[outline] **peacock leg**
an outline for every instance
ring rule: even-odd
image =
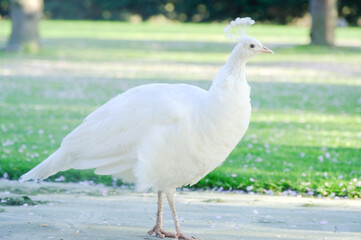
[[[177,239],[190,240],[200,240],[200,239],[192,237],[190,237],[186,235],[184,235],[181,231],[180,225],[175,208],[173,199],[174,195],[175,192],[173,191],[169,192],[166,192],[166,196],[172,213],[175,226],[176,230],[175,238]]]
[[[160,190],[158,193],[158,201],[157,205],[158,205],[157,215],[157,219],[156,224],[148,233],[150,235],[152,235],[154,233],[157,235],[155,236],[161,238],[170,237],[175,238],[175,234],[166,232],[162,229],[163,227],[163,194]]]

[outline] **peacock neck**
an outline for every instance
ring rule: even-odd
[[[201,112],[204,118],[199,117],[204,125],[204,130],[199,133],[206,135],[205,145],[210,145],[210,150],[215,146],[229,150],[234,148],[237,143],[244,134],[248,126],[251,111],[250,98],[250,89],[245,76],[246,61],[237,56],[234,51],[233,51],[226,64],[220,69],[209,90],[206,100],[202,106],[202,110]],[[225,156],[229,154],[230,151],[225,151]]]
[[[229,59],[225,65],[221,68],[217,74],[216,78],[213,80],[212,85],[209,91],[210,93],[231,92],[237,93],[242,92],[247,84],[246,75],[246,61],[241,60],[243,59],[237,60]]]
[[[244,48],[241,44],[237,44],[232,51],[226,63],[219,71],[217,75],[212,84],[210,91],[222,89],[227,88],[233,91],[237,92],[241,91],[245,84],[247,85],[246,74],[246,57],[247,55]]]
[[[229,74],[241,78],[241,80],[246,80],[245,77],[245,71],[246,59],[242,56],[245,56],[244,49],[240,44],[237,44],[232,51],[226,63],[226,65],[228,69]]]
[[[227,62],[227,64],[225,65],[227,69],[226,74],[231,77],[234,81],[241,82],[247,82],[246,77],[246,61],[243,61],[241,58],[240,60],[233,62]]]

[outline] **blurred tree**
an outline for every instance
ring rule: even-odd
[[[310,11],[312,19],[311,36],[311,44],[320,45],[327,45],[331,46],[334,45],[334,31],[336,26],[337,20],[337,0],[310,0]]]
[[[276,23],[285,24],[292,22],[293,18],[302,16],[309,11],[309,4],[310,0],[281,0],[277,1],[273,0],[123,0],[119,1],[113,0],[45,0],[44,11],[45,18],[54,19],[80,19],[103,20],[117,20],[126,21],[130,19],[133,14],[140,16],[144,21],[154,16],[161,15],[169,19],[185,22],[195,21],[200,22],[219,21],[232,19],[239,16],[249,16],[258,21],[264,21]],[[361,25],[361,7],[360,0],[340,0],[338,3],[338,12],[339,16],[344,17],[350,25]],[[9,15],[9,0],[0,0],[0,18],[7,18]]]
[[[348,24],[361,26],[361,1],[359,0],[341,0],[339,1],[338,2],[338,15],[341,17],[345,18]]]
[[[12,30],[11,34],[6,50],[11,51],[20,51],[24,50],[29,51],[37,51],[39,48],[39,37],[38,24],[41,18],[42,14],[43,4],[43,0],[11,0],[10,12],[12,23]]]
[[[185,22],[206,22],[218,20],[219,21],[232,19],[239,16],[249,16],[259,21],[270,21],[280,23],[290,23],[294,17],[302,17],[308,10],[308,0],[282,0],[278,1],[270,0],[124,0],[120,1],[108,0],[47,0],[45,3],[45,8],[44,12],[46,17],[60,19],[86,19],[127,20],[131,14],[139,15],[143,20],[147,20],[153,16],[162,15],[169,19]]]
[[[9,11],[9,0],[0,0],[0,19],[8,17]]]

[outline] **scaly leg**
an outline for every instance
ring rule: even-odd
[[[175,234],[166,232],[162,229],[163,227],[163,194],[160,190],[158,193],[158,203],[157,218],[156,225],[147,233],[151,236],[154,232],[156,235],[156,237],[162,238],[166,237],[170,237],[175,238]]]
[[[190,237],[186,235],[184,235],[181,231],[180,225],[175,208],[173,199],[175,191],[168,191],[170,192],[166,192],[166,196],[172,213],[176,230],[175,238],[177,239],[192,240],[200,240],[200,239],[192,237]]]

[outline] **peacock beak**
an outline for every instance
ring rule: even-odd
[[[271,49],[270,49],[264,46],[262,50],[260,50],[260,52],[265,53],[275,54],[274,53]]]

